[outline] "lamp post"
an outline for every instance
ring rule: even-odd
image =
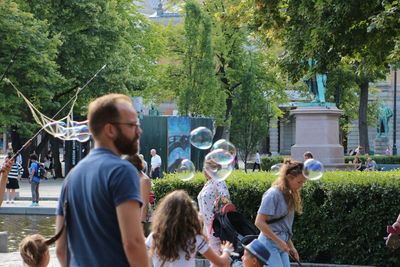
[[[393,126],[393,142],[392,155],[397,155],[396,136],[396,125],[397,103],[397,70],[398,69],[394,68],[394,106]]]

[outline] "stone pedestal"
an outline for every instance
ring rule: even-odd
[[[389,144],[389,140],[388,137],[381,136],[377,136],[375,140],[375,144],[374,149],[375,154],[378,154],[385,155],[386,150]],[[390,152],[392,152],[391,150]]]
[[[309,107],[299,107],[290,112],[295,116],[296,123],[295,128],[295,144],[291,148],[291,156],[293,160],[303,161],[303,156],[304,152],[309,151],[314,155],[314,158],[320,161],[326,166],[330,165],[338,168],[342,165],[344,165],[344,151],[343,147],[339,142],[339,118],[343,112],[335,107],[315,106],[311,106]]]
[[[0,232],[0,253],[7,253],[8,251],[8,233],[6,232]]]

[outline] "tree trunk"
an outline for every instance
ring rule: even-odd
[[[51,149],[53,157],[53,163],[54,167],[55,177],[60,178],[64,177],[63,176],[62,171],[62,166],[60,161],[59,148],[59,140],[56,138],[52,136],[50,138]]]
[[[229,140],[229,129],[230,129],[229,125],[228,125],[231,118],[232,109],[233,105],[233,101],[232,97],[228,97],[226,100],[226,109],[224,122],[224,126],[218,126],[216,127],[216,131],[213,140],[213,142],[215,142],[220,139],[225,139]]]
[[[369,83],[368,79],[363,79],[359,85],[360,89],[359,115],[359,141],[360,139],[359,146],[360,144],[363,148],[364,153],[369,153],[370,149],[369,145],[368,132],[367,113],[368,97]]]
[[[11,142],[13,151],[16,152],[20,149],[21,149],[23,140],[22,141],[20,137],[17,128],[14,126],[12,126],[11,129]],[[28,147],[22,151],[21,150],[22,162],[22,166],[24,170],[23,173],[22,177],[24,178],[28,178],[29,176],[29,172],[28,170],[30,150],[29,149],[29,144]]]

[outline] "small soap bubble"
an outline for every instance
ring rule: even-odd
[[[213,144],[212,149],[213,150],[223,149],[224,150],[228,152],[232,155],[232,161],[236,155],[236,147],[230,142],[224,139],[220,139]]]
[[[283,163],[279,163],[274,165],[271,167],[271,172],[275,175],[279,175],[280,171],[284,164]]]
[[[179,179],[180,179],[183,181],[187,181],[191,180],[194,176],[195,172],[195,167],[192,161],[188,160],[189,159],[186,159],[182,160],[175,172],[176,172],[177,175]]]
[[[190,140],[191,144],[197,148],[204,150],[208,149],[211,147],[212,143],[212,138],[213,136],[211,130],[205,127],[199,127],[191,131],[190,136]]]
[[[214,159],[219,159],[227,157],[224,155],[228,154],[230,158],[231,155],[228,152],[221,149],[217,149],[212,151],[206,155],[204,163],[204,171],[213,179],[220,181],[226,180],[228,177],[232,172],[234,168],[234,163],[233,161],[226,163],[219,163]],[[220,160],[220,162],[226,162],[228,161]],[[223,154],[223,156],[220,155]]]
[[[324,169],[324,168],[322,163],[314,159],[309,159],[304,162],[303,174],[306,179],[313,181],[319,180],[323,175]]]

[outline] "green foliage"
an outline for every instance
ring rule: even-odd
[[[302,192],[304,211],[301,216],[296,216],[294,224],[294,243],[304,262],[346,264],[384,266],[395,266],[400,260],[400,254],[385,247],[383,238],[386,234],[386,225],[393,223],[399,213],[400,199],[400,185],[399,172],[326,172],[321,180],[314,182],[307,182]],[[276,177],[267,172],[246,173],[239,171],[234,171],[227,181],[232,200],[237,207],[239,212],[252,221],[254,221],[263,194],[270,186],[272,182]],[[195,201],[205,181],[202,173],[197,173],[194,179],[188,182],[184,182],[172,175],[168,175],[165,179],[155,180],[153,188],[156,196],[159,199],[167,193],[179,188],[187,190]]]
[[[261,158],[261,169],[267,171],[269,171],[273,165],[280,163],[283,163],[284,159],[288,158],[290,157],[278,156],[273,156],[271,157]]]
[[[242,159],[246,165],[247,161],[248,155],[256,150],[257,145],[260,139],[267,134],[267,123],[271,115],[271,111],[267,109],[268,106],[266,98],[264,96],[263,83],[258,80],[259,77],[257,71],[261,69],[262,62],[258,59],[250,52],[247,56],[247,60],[243,59],[243,70],[239,88],[237,90],[233,103],[231,133],[231,139],[239,151]]]
[[[185,26],[186,46],[184,63],[187,79],[186,87],[179,96],[179,100],[178,104],[185,115],[189,114],[198,115],[212,116],[220,123],[224,115],[225,99],[224,92],[220,90],[218,82],[215,73],[214,53],[212,43],[212,27],[211,20],[207,13],[202,11],[199,4],[195,1],[187,1],[185,8],[186,11]]]
[[[23,10],[21,6],[14,1],[5,0],[0,2],[0,27],[2,34],[0,41],[0,72],[2,76],[11,60],[15,54],[14,60],[10,67],[6,76],[9,79],[21,90],[24,95],[28,97],[39,110],[46,112],[54,106],[51,100],[54,94],[57,92],[64,81],[59,72],[56,62],[57,51],[61,44],[60,36],[57,34],[49,35],[49,27],[46,21],[35,18],[33,14]],[[18,97],[16,92],[9,84],[2,82],[0,85],[0,96],[3,100],[0,105],[0,125],[11,126],[19,131],[21,135],[27,137],[37,130],[37,125],[33,122],[29,111],[23,99]]]

